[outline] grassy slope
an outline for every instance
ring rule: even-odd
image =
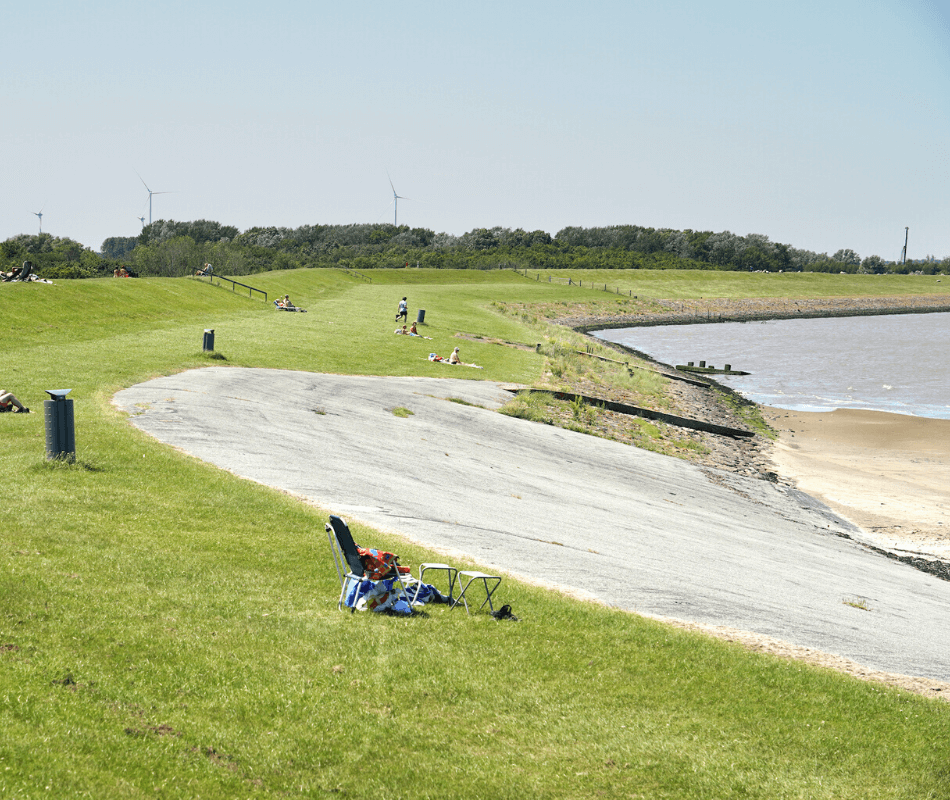
[[[611,293],[617,290],[625,294],[630,291],[642,298],[681,299],[704,297],[746,298],[750,297],[805,298],[863,296],[874,297],[950,293],[950,286],[943,276],[879,275],[874,276],[843,274],[833,275],[806,272],[770,273],[747,273],[707,270],[546,270],[539,273],[528,270],[528,276],[544,282],[549,276],[566,283],[567,278],[604,289],[605,283]]]
[[[0,503],[0,796],[177,797],[290,796],[529,797],[950,797],[950,712],[945,705],[675,630],[644,619],[506,580],[501,594],[524,620],[515,625],[435,607],[409,620],[336,611],[336,579],[322,530],[325,512],[203,464],[137,433],[108,403],[113,391],[149,377],[212,363],[373,374],[446,375],[424,355],[451,350],[458,331],[529,342],[536,335],[491,311],[491,300],[558,301],[596,293],[524,280],[508,273],[374,272],[372,284],[328,271],[260,275],[249,281],[274,294],[288,292],[309,314],[288,314],[193,280],[85,281],[0,289],[0,382],[40,412],[44,388],[74,388],[78,464],[51,464],[43,459],[43,415],[0,415],[0,458],[9,483]],[[541,373],[539,355],[465,340],[462,355],[487,367],[458,376],[532,382]],[[395,302],[404,294],[426,313],[428,342],[392,336]],[[357,528],[357,539],[396,551],[411,565],[433,555],[389,535]],[[623,279],[641,279],[664,297],[662,279],[681,280],[675,273],[640,273]],[[214,328],[221,362],[199,352],[204,328]]]

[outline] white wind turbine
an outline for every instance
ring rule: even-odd
[[[42,234],[42,219],[43,213],[42,209],[38,212],[30,212],[32,213],[38,217],[39,221],[39,234]]]
[[[393,199],[392,204],[394,207],[394,226],[398,228],[398,199],[412,199],[398,195],[394,187],[390,176],[387,174],[393,193]]]
[[[140,220],[143,229],[145,225],[145,217],[143,216],[137,218]]]
[[[148,192],[149,218],[149,226],[152,222],[152,197],[154,194],[173,193],[168,191],[156,192],[151,190],[144,181],[140,175],[136,172]]]

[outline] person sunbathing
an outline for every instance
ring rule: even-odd
[[[394,334],[401,335],[409,335],[409,331],[407,331],[407,329],[405,325],[403,325],[401,329],[397,328],[394,332]]]
[[[4,390],[0,389],[0,412],[9,412],[14,411],[20,413],[29,413],[29,408],[25,407],[13,394]]]
[[[284,310],[290,312],[297,312],[306,313],[306,309],[295,306],[287,294],[273,302],[278,310]]]
[[[473,363],[467,363],[460,360],[459,349],[457,346],[448,358],[444,358],[434,353],[430,353],[428,357],[430,361],[434,361],[456,365],[482,369],[482,367]]]

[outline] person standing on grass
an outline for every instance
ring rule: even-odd
[[[407,302],[407,298],[403,297],[400,301],[398,305],[397,314],[395,320],[398,322],[402,317],[403,322],[407,322],[408,310]]]

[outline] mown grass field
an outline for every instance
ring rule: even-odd
[[[115,390],[156,376],[211,364],[368,374],[445,376],[446,367],[427,362],[428,351],[446,355],[455,346],[485,370],[453,371],[452,376],[534,383],[542,372],[542,354],[456,337],[456,333],[533,343],[540,324],[500,314],[494,304],[597,300],[597,292],[498,272],[374,271],[371,281],[323,270],[257,275],[246,281],[275,295],[286,293],[309,313],[292,315],[194,279],[75,281],[0,287],[0,387],[14,391],[36,414],[0,414],[0,458],[6,483],[0,506],[0,798],[68,797],[745,798],[950,798],[950,706],[773,657],[507,579],[500,594],[522,620],[513,624],[436,605],[409,619],[337,612],[338,583],[322,526],[328,512],[199,462],[138,433],[109,403]],[[925,278],[812,276],[797,287],[787,276],[749,276],[756,289],[731,274],[609,273],[641,296],[813,296],[904,293],[943,286]],[[44,459],[43,389],[72,388],[76,421],[76,464]],[[405,564],[438,557],[391,535],[354,526],[357,540],[399,553]],[[393,336],[396,301],[407,294],[411,320],[425,307],[428,341]],[[215,329],[216,354],[200,352],[205,328]]]
[[[810,272],[751,273],[705,270],[528,270],[526,276],[539,282],[566,282],[569,277],[572,282],[603,293],[605,285],[608,292],[632,293],[642,298],[665,299],[718,298],[812,298],[860,296],[875,297],[950,293],[950,286],[944,276],[826,274]]]

